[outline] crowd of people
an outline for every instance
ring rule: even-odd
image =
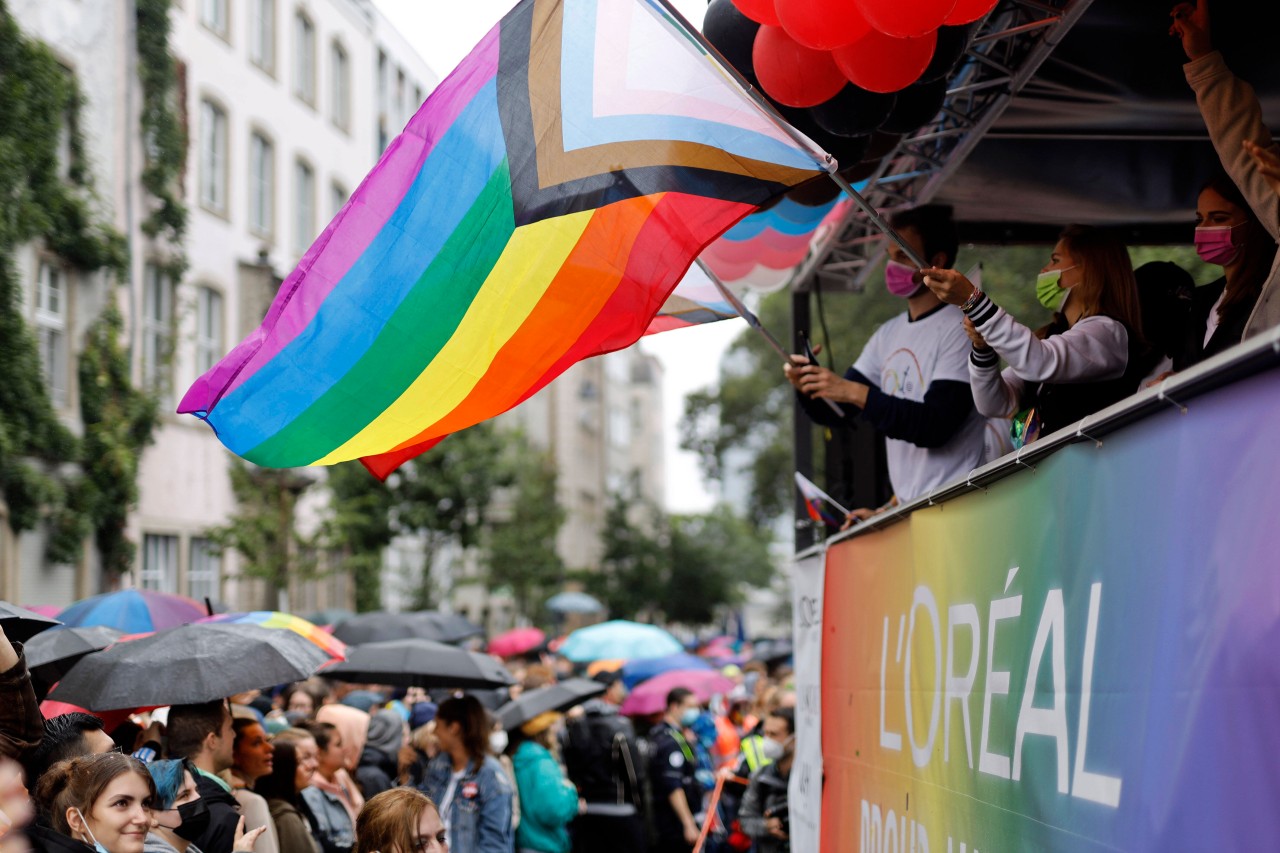
[[[646,717],[621,714],[628,693],[620,669],[599,669],[585,702],[539,713],[507,729],[496,712],[512,700],[586,671],[543,650],[504,661],[516,685],[501,689],[459,691],[349,684],[317,677],[203,703],[101,716],[75,710],[43,719],[20,643],[9,640],[0,624],[0,852],[117,853],[426,853],[568,853],[578,851],[681,853],[692,850],[702,834],[704,851],[787,851],[787,778],[794,749],[794,702],[788,666],[745,659],[724,666],[726,693],[704,698],[681,686],[668,692],[664,712]]]
[[[1054,312],[1050,323],[1034,330],[1016,320],[957,269],[958,234],[948,208],[925,206],[899,212],[890,224],[924,264],[919,267],[901,247],[892,244],[884,275],[888,291],[906,301],[906,311],[880,326],[843,377],[819,365],[808,355],[794,355],[784,370],[807,414],[818,423],[840,427],[861,415],[886,436],[886,456],[894,497],[886,506],[853,510],[849,523],[923,496],[942,484],[962,481],[978,466],[1097,412],[1280,323],[1280,151],[1265,124],[1253,88],[1230,72],[1221,54],[1213,49],[1207,0],[1175,6],[1171,34],[1180,39],[1188,59],[1185,71],[1222,166],[1202,187],[1195,201],[1194,243],[1200,259],[1223,270],[1217,281],[1196,288],[1190,274],[1168,261],[1133,268],[1125,245],[1113,230],[1079,225],[1066,226],[1033,285],[1039,302]]]

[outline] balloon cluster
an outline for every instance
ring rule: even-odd
[[[743,75],[762,90],[789,121],[835,157],[851,175],[874,170],[874,163],[896,145],[898,139],[932,119],[944,103],[947,79],[968,48],[977,21],[993,10],[998,0],[722,0],[712,0],[703,23],[705,37]]]

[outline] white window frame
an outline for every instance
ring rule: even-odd
[[[143,537],[142,555],[139,565],[138,582],[139,588],[176,594],[179,565],[179,536],[169,534],[145,533]]]
[[[218,102],[205,96],[201,99],[200,116],[200,203],[207,210],[225,218],[228,210],[228,178],[230,154],[229,149],[229,118],[227,110]]]
[[[143,329],[143,387],[167,401],[172,389],[172,366],[170,358],[173,340],[173,326],[175,290],[174,284],[156,264],[150,262],[144,267]]]
[[[331,78],[330,95],[331,120],[334,126],[344,131],[349,131],[352,111],[351,64],[349,52],[340,40],[335,38],[330,43],[330,74]]]
[[[70,394],[69,302],[71,294],[70,281],[66,271],[53,263],[42,260],[39,265],[35,290],[34,311],[43,379],[51,401],[55,407],[62,408],[68,406]]]
[[[294,14],[293,62],[293,90],[295,95],[306,104],[314,107],[316,102],[317,51],[316,47],[317,35],[314,21],[303,9],[298,8]]]
[[[229,24],[230,10],[230,0],[200,0],[199,15],[201,23],[204,27],[225,40],[229,39],[230,28]]]
[[[203,537],[191,537],[188,552],[189,558],[187,576],[187,595],[201,604],[206,596],[212,601],[218,601],[221,591],[222,555],[214,548],[211,539]]]
[[[330,191],[330,218],[331,220],[337,216],[350,197],[350,193],[346,189],[339,181],[335,180],[331,182]]]
[[[251,10],[249,14],[249,40],[248,50],[250,62],[273,77],[276,69],[276,36],[277,4],[276,0],[251,0]]]
[[[196,334],[196,367],[198,375],[202,375],[210,370],[221,358],[224,353],[225,303],[221,290],[205,285],[200,285],[197,289]]]
[[[250,233],[269,238],[274,234],[275,152],[274,141],[259,129],[253,129],[250,136],[249,157],[248,225]]]
[[[295,253],[301,256],[309,247],[316,236],[315,211],[316,205],[316,177],[315,168],[306,160],[300,157],[295,160],[293,181],[294,185],[293,201],[294,215],[294,245]]]

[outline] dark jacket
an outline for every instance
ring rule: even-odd
[[[636,738],[631,721],[619,715],[616,707],[600,700],[591,700],[584,704],[584,715],[568,724],[561,747],[569,779],[576,785],[580,796],[588,803],[607,803],[621,806],[630,805],[639,810],[642,806],[642,787],[646,774],[645,757]]]
[[[396,779],[398,772],[397,760],[395,756],[389,756],[380,750],[367,745],[362,752],[355,774],[355,779],[366,801],[378,794],[396,786]]]
[[[1226,278],[1222,277],[1192,291],[1190,314],[1187,334],[1183,351],[1174,361],[1174,369],[1183,370],[1225,350],[1241,341],[1247,321],[1254,306],[1253,302],[1236,306],[1223,317],[1206,346],[1204,339],[1209,317],[1215,304],[1225,290]]]
[[[34,853],[94,853],[94,848],[79,840],[63,834],[49,827],[34,822],[22,829]]]
[[[1039,435],[1047,435],[1112,405],[1136,392],[1141,381],[1155,365],[1151,350],[1126,327],[1128,333],[1128,351],[1126,369],[1121,376],[1111,379],[1064,383],[1041,383],[1031,396],[1024,396],[1022,407],[1035,406],[1040,422]],[[1063,333],[1069,328],[1061,314],[1054,314],[1054,320],[1046,328],[1046,337]]]
[[[790,850],[789,841],[779,839],[768,832],[765,825],[768,818],[775,816],[782,818],[784,827],[789,826],[788,802],[789,773],[785,775],[779,770],[777,763],[766,766],[752,776],[738,812],[738,819],[743,832],[755,840],[757,853],[783,853]]]
[[[192,842],[205,853],[231,853],[234,843],[236,830],[241,817],[239,806],[232,793],[204,772],[196,773],[196,786],[201,798],[205,801],[210,812],[210,823],[208,828],[200,838]]]
[[[11,642],[18,656],[18,663],[0,675],[0,756],[22,762],[37,748],[43,738],[44,723],[26,665],[24,652],[21,642]]]
[[[683,790],[690,811],[695,817],[702,809],[703,788],[694,776],[698,767],[696,751],[682,731],[664,720],[649,732],[649,774],[653,798],[653,816],[656,835],[660,847],[671,847],[677,849],[684,844],[683,827],[670,802],[671,795],[677,790]]]

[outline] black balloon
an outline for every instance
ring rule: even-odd
[[[929,83],[917,83],[898,93],[898,99],[893,111],[881,126],[880,130],[884,132],[905,134],[914,131],[936,116],[944,104],[948,83],[946,77]]]
[[[708,7],[703,24],[703,35],[739,73],[754,83],[756,79],[753,68],[752,52],[756,35],[761,25],[740,13],[730,0],[715,0]]]
[[[816,123],[826,132],[837,136],[858,137],[871,133],[877,129],[890,114],[894,107],[896,96],[892,94],[881,94],[869,92],[849,83],[833,98],[810,109],[810,113]]]
[[[838,185],[827,175],[820,175],[797,186],[786,194],[787,198],[802,205],[815,207],[828,203],[836,198],[841,191]]]
[[[891,152],[902,138],[902,134],[894,133],[888,133],[881,131],[871,135],[869,146],[863,157],[863,162],[878,162]]]
[[[961,26],[943,26],[938,28],[934,55],[930,63],[917,81],[917,83],[926,83],[948,78],[968,49],[979,22]]]
[[[878,161],[871,161],[867,162],[861,162],[839,170],[838,174],[850,183],[855,184],[868,178],[875,172],[879,165]]]
[[[784,118],[793,126],[802,132],[821,148],[835,158],[839,164],[846,165],[858,162],[863,158],[870,142],[870,137],[865,135],[856,137],[838,136],[830,133],[821,128],[812,117],[810,110],[775,105]]]

